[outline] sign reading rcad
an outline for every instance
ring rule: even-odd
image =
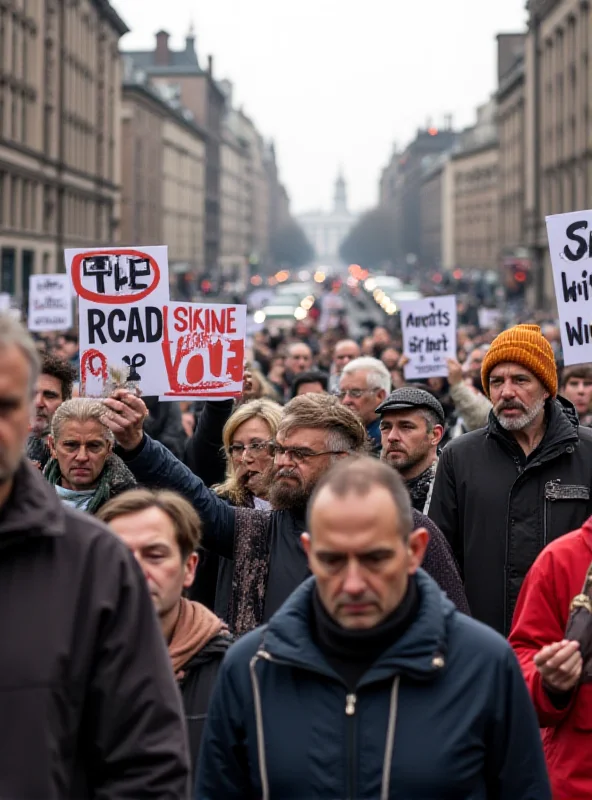
[[[546,220],[551,259],[565,365],[569,365],[592,362],[592,210],[549,216]]]
[[[403,349],[408,361],[403,371],[407,380],[435,377],[446,377],[448,373],[446,359],[456,357],[456,297],[450,295],[439,297],[431,297],[413,301],[400,302],[400,314],[403,339]]]
[[[138,387],[144,395],[161,396],[165,399],[206,397],[223,398],[239,396],[242,390],[246,317],[246,306],[170,302],[167,247],[146,247],[130,249],[110,248],[92,251],[66,251],[66,259],[74,288],[79,297],[80,320],[81,386],[83,395],[100,395],[108,392],[114,374],[128,373],[124,382]]]

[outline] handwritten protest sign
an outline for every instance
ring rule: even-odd
[[[400,315],[403,338],[403,346],[404,354],[409,360],[404,369],[406,380],[448,376],[446,359],[456,357],[456,296],[448,296],[426,298],[412,301],[401,301],[400,306]]]
[[[592,362],[592,210],[550,216],[546,218],[548,237],[560,326],[565,366],[576,364]]]
[[[54,274],[42,275],[36,274],[30,276],[29,289],[28,329],[37,332],[66,330],[72,327],[72,294],[69,276],[64,274]]]
[[[66,261],[74,288],[79,298],[79,317],[81,365],[81,393],[88,396],[107,395],[118,383],[139,388],[143,395],[174,399],[205,397],[221,398],[238,396],[242,389],[246,311],[245,306],[183,303],[169,302],[167,247],[146,247],[132,249],[66,250]]]
[[[180,303],[169,303],[164,307],[163,324],[163,354],[169,389],[160,398],[164,400],[192,399],[197,397],[219,399],[240,396],[242,389],[246,326],[246,305],[227,305]]]
[[[144,247],[140,248],[107,248],[87,250],[65,250],[66,266],[79,301],[79,332],[81,367],[81,393],[97,397],[108,391],[111,381],[127,371],[127,380],[147,395],[158,395],[166,389],[166,378],[162,365],[163,306],[169,299],[167,247]]]

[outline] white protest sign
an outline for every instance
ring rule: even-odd
[[[592,362],[592,210],[555,215],[547,217],[546,222],[560,327],[565,366]]]
[[[9,310],[11,302],[11,298],[10,294],[6,293],[0,293],[0,312],[5,312]]]
[[[199,398],[222,399],[240,396],[242,392],[246,329],[246,306],[230,304],[176,303],[170,302],[163,309],[163,355],[169,389],[161,395],[160,400],[189,400]]]
[[[403,338],[403,352],[409,361],[404,368],[404,375],[407,380],[435,377],[446,377],[448,373],[446,359],[456,357],[457,331],[456,297],[452,295],[438,297],[430,297],[419,300],[400,302],[400,315]]]
[[[71,249],[65,251],[66,264],[73,288],[79,300],[79,331],[81,370],[81,395],[101,396],[109,387],[112,370],[129,370],[128,380],[136,383],[144,395],[158,395],[166,392],[168,385],[162,350],[163,324],[163,307],[169,298],[169,273],[166,247]]]
[[[72,292],[69,276],[65,274],[51,274],[43,275],[35,274],[30,276],[29,289],[28,329],[37,332],[67,330],[72,327]]]

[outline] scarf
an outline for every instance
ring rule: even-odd
[[[431,499],[431,490],[435,476],[438,459],[436,459],[424,472],[412,479],[406,482],[406,486],[409,492],[411,499],[413,508],[422,513],[427,514],[427,509],[429,509],[429,502]]]
[[[220,634],[228,633],[228,628],[224,622],[202,604],[181,597],[179,614],[168,649],[175,675],[178,681],[184,677],[183,666],[215,637]]]
[[[107,458],[98,483],[88,504],[84,510],[93,516],[103,504],[112,497],[126,490],[137,487],[135,479],[122,460],[114,454],[110,454]],[[44,475],[47,481],[56,488],[59,484],[62,476],[57,459],[50,459],[44,471]]]
[[[61,500],[67,505],[75,509],[82,511],[86,510],[94,494],[94,490],[87,490],[79,491],[66,489],[57,483],[55,487],[57,493]]]

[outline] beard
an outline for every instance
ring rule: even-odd
[[[530,409],[526,406],[518,401],[500,402],[494,409],[494,413],[500,424],[506,431],[521,431],[531,425],[544,408],[545,404],[545,398],[539,398]],[[504,409],[517,409],[523,412],[520,416],[511,418],[504,417],[503,412]]]
[[[312,493],[316,481],[310,482],[304,482],[298,474],[290,469],[282,468],[273,475],[274,480],[269,489],[269,500],[274,510],[287,510],[297,514],[305,512],[308,501]],[[289,477],[296,483],[289,484],[280,479]]]
[[[39,439],[46,437],[50,432],[50,422],[48,417],[44,414],[42,415],[36,415],[34,419],[31,427],[31,431],[34,436]]]
[[[427,455],[424,453],[419,454],[416,452],[409,453],[398,450],[397,451],[383,450],[381,456],[381,460],[389,466],[395,469],[404,477],[405,473],[415,467]],[[397,458],[394,457],[396,454]]]

